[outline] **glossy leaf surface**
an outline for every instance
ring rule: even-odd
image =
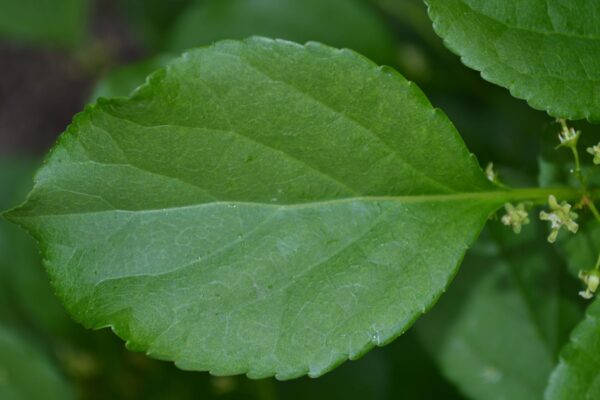
[[[600,26],[597,22],[597,17],[600,13],[600,1],[589,0],[426,0],[436,32],[442,37],[449,48],[459,55],[467,66],[479,71],[485,79],[509,89],[514,96],[526,100],[536,109],[546,110],[553,117],[600,121]]]

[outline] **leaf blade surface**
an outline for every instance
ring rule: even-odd
[[[437,33],[442,37],[449,48],[460,56],[464,64],[479,71],[485,79],[509,89],[514,96],[526,100],[534,108],[547,111],[550,115],[558,118],[600,120],[600,61],[597,56],[600,51],[600,32],[594,16],[600,15],[600,5],[594,0],[565,1],[561,0],[539,0],[523,2],[516,0],[488,0],[484,1],[466,0],[427,0],[430,15]]]
[[[393,70],[377,66],[353,52],[312,43],[304,45],[258,38],[242,42],[228,41],[190,52],[154,75],[129,99],[101,100],[76,117],[37,176],[35,187],[26,204],[8,215],[31,231],[42,243],[48,270],[63,301],[78,320],[93,328],[111,326],[135,350],[144,350],[156,358],[172,360],[183,369],[208,370],[218,375],[245,373],[252,377],[275,375],[283,380],[305,374],[319,376],[347,358],[357,358],[374,345],[383,345],[405,331],[419,315],[429,309],[451,280],[469,244],[473,242],[491,212],[512,196],[491,186],[445,116],[431,107],[422,93]]]

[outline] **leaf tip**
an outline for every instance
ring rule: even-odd
[[[16,207],[0,212],[0,218],[5,220],[11,223],[22,227],[26,229],[26,228],[22,223],[22,218],[20,218],[20,213],[26,203],[25,201],[25,203]]]

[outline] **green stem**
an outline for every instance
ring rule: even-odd
[[[595,267],[596,270],[600,270],[600,254],[599,254]]]
[[[575,164],[575,168],[574,172],[583,192],[587,192],[587,181],[582,174],[581,169],[580,159],[577,147],[577,138],[567,145],[563,144],[565,147],[569,147],[571,149],[574,159]],[[566,136],[573,130],[568,127],[567,123],[565,119],[557,119],[562,128],[562,134]]]
[[[580,160],[577,148],[575,146],[571,148],[574,157],[575,165],[575,171],[574,171],[579,182],[583,190],[585,191],[587,187],[587,184],[583,176],[581,171]]]
[[[528,202],[538,205],[547,204],[549,195],[553,195],[559,200],[580,200],[582,196],[581,190],[569,187],[556,187],[554,188],[527,188],[507,190],[497,190],[481,192],[467,192],[436,194],[410,195],[398,196],[369,196],[351,197],[340,199],[325,200],[316,202],[292,204],[286,207],[303,208],[308,208],[322,206],[328,204],[337,204],[361,201],[365,201],[382,202],[387,201],[392,202],[396,201],[406,203],[425,203],[455,201],[471,201],[475,200],[484,201],[488,201],[501,204],[508,203]],[[595,191],[586,193],[589,199],[593,198],[593,196],[600,196],[600,189]],[[259,203],[243,203],[246,204],[261,204]]]
[[[556,187],[554,188],[534,188],[514,189],[506,192],[510,198],[509,201],[517,202],[518,201],[530,201],[536,204],[546,204],[550,195],[554,195],[558,200],[578,200],[581,196],[581,191],[577,189],[569,187]],[[594,193],[589,193],[591,197]],[[598,191],[596,195],[600,194]]]

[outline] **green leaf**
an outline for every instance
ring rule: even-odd
[[[74,48],[81,44],[85,36],[85,31],[87,24],[88,0],[56,0],[50,1],[28,0],[1,0],[0,5],[0,37],[25,43],[52,45],[69,48]]]
[[[561,353],[560,362],[551,375],[550,382],[544,397],[549,400],[556,399],[573,399],[592,400],[600,397],[600,360],[599,356],[600,344],[600,307],[600,300],[596,299],[587,310],[585,319],[580,323],[572,333],[570,341]]]
[[[280,38],[302,43],[313,40],[337,47],[347,47],[362,53],[381,63],[393,64],[396,59],[391,30],[386,26],[386,21],[361,0],[205,0],[193,3],[174,25],[164,50],[177,52],[201,45],[207,45],[218,40],[227,39],[242,39],[256,35]]]
[[[54,365],[47,358],[36,346],[24,340],[11,331],[0,326],[0,397],[4,400],[22,400],[35,399],[62,400],[74,398],[72,391],[57,372]]]
[[[561,296],[561,287],[574,283],[560,273],[562,266],[553,262],[556,258],[543,249],[540,242],[526,237],[529,232],[523,231],[520,237],[510,234],[519,240],[512,244],[501,238],[487,238],[478,242],[478,246],[466,258],[461,272],[447,294],[431,313],[417,323],[417,331],[447,377],[472,399],[530,399],[541,398],[558,352],[570,330],[578,321],[581,314],[574,302],[577,298],[576,289],[569,292],[571,297]]]
[[[426,0],[436,32],[442,37],[449,48],[460,56],[465,65],[481,72],[483,78],[509,89],[514,96],[526,100],[534,108],[547,111],[551,116],[572,119],[600,120],[600,61],[600,28],[595,17],[600,14],[600,3],[595,0],[540,0],[530,1],[508,0]]]
[[[549,195],[535,190],[501,191],[489,183],[445,115],[432,107],[419,89],[390,68],[381,68],[353,52],[311,43],[303,46],[288,42],[257,38],[241,42],[227,41],[190,52],[153,75],[130,99],[101,100],[76,117],[38,174],[27,203],[7,215],[25,227],[40,240],[50,274],[58,292],[75,318],[91,328],[111,327],[134,350],[143,350],[153,357],[175,361],[182,369],[209,370],[218,375],[244,373],[254,378],[275,375],[281,379],[325,373],[347,358],[355,359],[374,346],[386,344],[406,330],[444,292],[468,246],[475,239],[490,213],[507,200]]]

